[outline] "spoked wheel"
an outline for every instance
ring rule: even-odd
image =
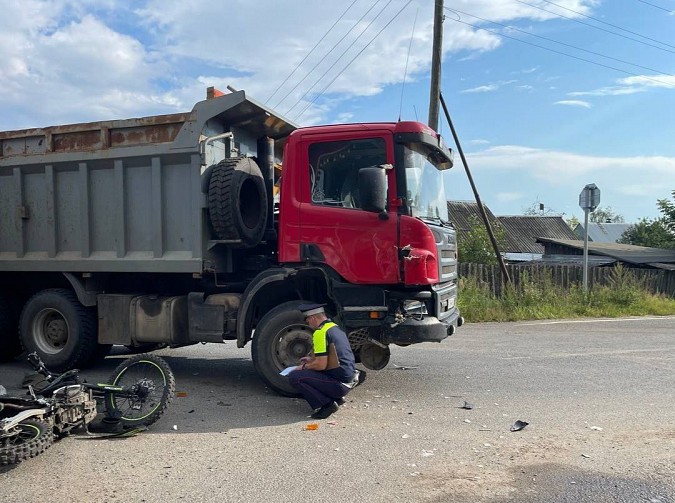
[[[0,437],[0,465],[16,464],[35,456],[45,451],[54,441],[53,433],[51,427],[44,422],[32,419],[26,419],[17,425],[12,435],[5,437]]]
[[[116,368],[110,380],[110,384],[123,388],[123,392],[111,391],[105,393],[105,405],[108,416],[115,418],[119,418],[124,426],[150,425],[157,421],[164,412],[175,394],[175,378],[167,362],[158,356],[149,354],[138,354],[126,360]]]

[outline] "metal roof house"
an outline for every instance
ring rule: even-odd
[[[544,254],[545,250],[543,244],[537,242],[537,238],[541,237],[577,240],[576,235],[561,216],[496,216],[484,205],[488,219],[494,229],[501,228],[504,232],[505,244],[502,253],[507,260],[516,262],[540,260]],[[470,201],[448,201],[448,208],[451,222],[455,225],[458,235],[458,240],[468,233],[473,222],[478,221],[482,226],[482,220],[479,212],[477,203]]]
[[[589,258],[591,265],[609,265],[619,262],[623,263],[631,267],[675,270],[675,250],[644,247],[625,244],[588,242]],[[584,241],[546,238],[540,238],[536,240],[545,248],[544,260],[548,262],[569,263],[582,263]]]
[[[623,233],[633,224],[619,223],[601,223],[589,222],[588,229],[589,241],[605,243],[617,243]],[[578,237],[578,239],[584,239],[584,225],[580,223],[575,226],[574,231]]]

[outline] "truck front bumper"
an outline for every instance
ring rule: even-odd
[[[464,322],[458,309],[454,309],[450,315],[445,317],[442,321],[433,316],[425,315],[421,317],[410,317],[393,327],[388,327],[384,329],[385,344],[407,345],[424,342],[440,342],[455,332],[456,328],[461,326]]]

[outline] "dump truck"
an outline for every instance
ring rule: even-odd
[[[446,339],[463,321],[457,307],[457,251],[455,230],[448,219],[443,172],[452,167],[453,154],[436,132],[419,122],[364,123],[299,127],[240,91],[224,94],[210,88],[208,98],[184,113],[0,132],[0,358],[7,360],[25,351],[36,352],[48,367],[59,371],[88,364],[106,355],[114,344],[132,348],[179,347],[198,343],[234,341],[242,349],[250,342],[253,365],[264,382],[282,395],[295,393],[280,371],[311,351],[311,332],[296,307],[305,301],[321,303],[346,332],[358,362],[370,369],[383,369],[389,361],[391,344],[402,346]]]

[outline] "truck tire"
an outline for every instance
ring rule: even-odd
[[[86,365],[95,355],[97,348],[97,318],[95,308],[88,308],[80,304],[74,292],[66,289],[51,289],[41,291],[29,299],[21,313],[20,324],[21,343],[27,352],[36,352],[49,369],[58,372]]]
[[[299,396],[298,392],[290,383],[287,377],[282,376],[278,373],[287,367],[299,364],[299,359],[308,354],[312,349],[312,330],[306,324],[302,315],[297,308],[303,302],[298,300],[286,302],[276,307],[263,316],[255,330],[252,343],[252,359],[256,370],[261,379],[272,389],[283,396]]]
[[[0,297],[0,361],[10,361],[19,355],[22,350],[18,334],[18,318],[14,308],[10,302],[4,297]]]
[[[267,221],[268,207],[267,195],[264,178],[260,169],[252,158],[233,158],[223,160],[214,167],[211,173],[208,192],[208,206],[211,224],[218,238],[224,240],[241,241],[232,245],[246,248],[256,246],[263,237]]]

